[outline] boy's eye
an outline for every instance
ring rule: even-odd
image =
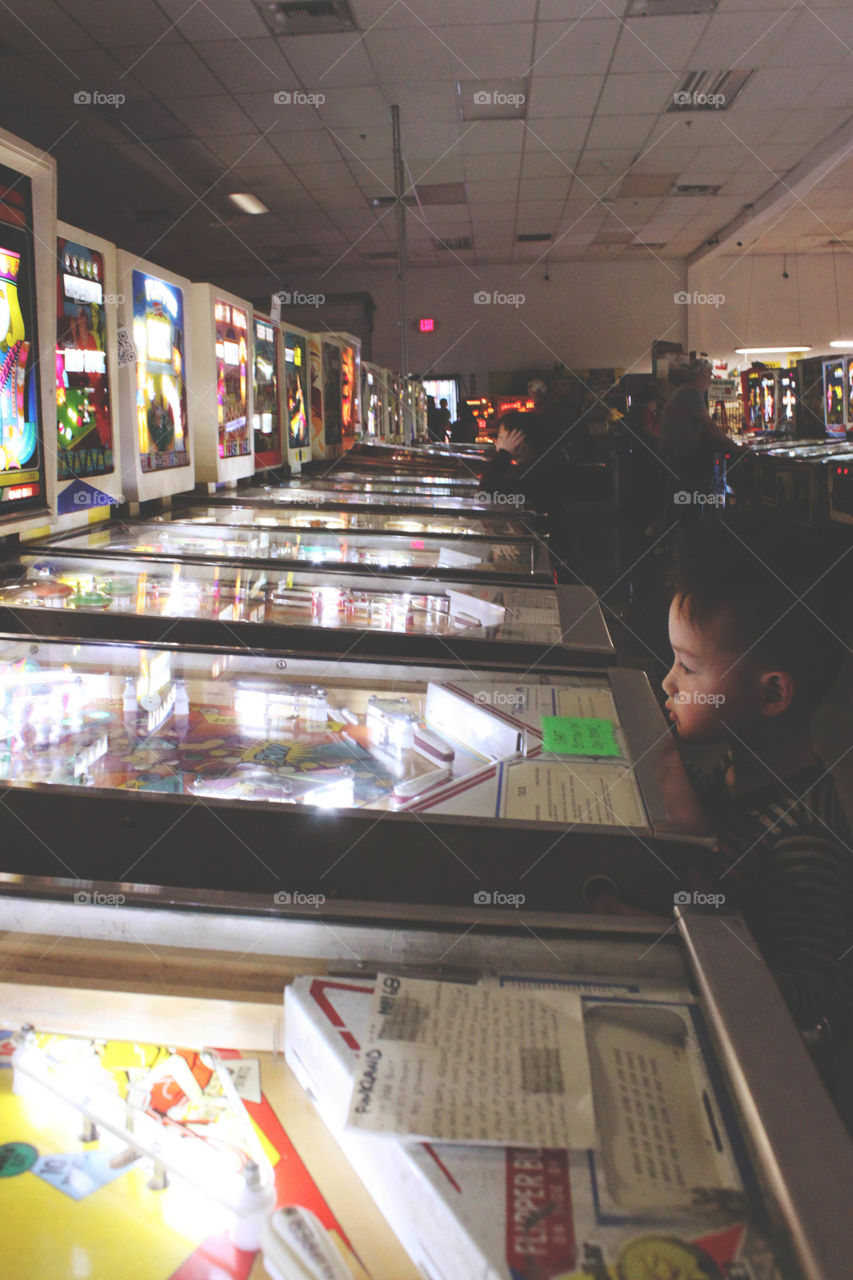
[[[687,667],[683,662],[679,661],[678,665],[684,674],[694,674],[693,670]]]

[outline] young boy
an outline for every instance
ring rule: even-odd
[[[729,743],[729,752],[712,772],[691,771],[705,811],[720,841],[713,891],[725,893],[725,904],[741,911],[798,1025],[812,1045],[826,1047],[821,1058],[853,1037],[853,837],[829,771],[812,749],[809,726],[813,711],[835,681],[846,652],[842,601],[851,599],[850,571],[842,557],[837,582],[817,564],[812,552],[775,530],[768,538],[743,539],[717,524],[684,532],[672,574],[669,634],[675,660],[663,683],[668,714],[684,744]]]

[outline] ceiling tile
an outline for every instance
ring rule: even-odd
[[[522,78],[528,75],[532,61],[533,24],[516,22],[486,27],[481,21],[476,25],[453,26],[449,32],[447,40],[452,56],[451,66],[453,75],[458,79],[473,78],[482,80],[487,89],[489,79]]]
[[[849,64],[850,53],[853,48],[853,14],[849,7],[842,9],[834,9],[818,15],[805,9],[791,20],[779,25],[787,27],[783,39],[779,40],[770,55],[762,59],[766,67],[820,67],[824,73],[833,65]]]
[[[599,150],[586,148],[582,153],[577,168],[578,174],[585,177],[589,175],[602,175],[609,176],[612,181],[621,181],[630,168],[635,151],[626,149],[615,149]]]
[[[174,113],[199,136],[210,134],[249,134],[253,132],[251,120],[247,118],[235,99],[225,94],[221,94],[207,98],[180,98],[171,103]]]
[[[424,162],[436,159],[457,146],[461,132],[459,124],[435,124],[426,122],[409,124],[406,128],[403,137],[403,152],[410,161],[417,159],[418,163],[415,167],[415,175],[425,167]]]
[[[45,33],[50,32],[50,44],[57,52],[57,62],[60,57],[69,65],[73,65],[73,58],[67,55],[74,50],[93,47],[97,42],[97,37],[78,23],[53,0],[26,0],[26,6],[19,6],[26,18],[26,22],[20,20],[4,23],[3,45],[21,52],[45,52]]]
[[[478,204],[486,202],[501,202],[515,199],[518,189],[518,184],[513,181],[508,180],[492,182],[467,182],[469,202]]]
[[[708,15],[680,15],[676,17],[648,17],[624,21],[615,55],[610,70],[614,73],[653,73],[663,71],[680,73],[690,65],[690,54],[702,35],[708,21]]]
[[[207,145],[225,168],[247,159],[253,164],[272,166],[280,163],[281,156],[262,136],[258,130],[250,133],[240,135],[212,136],[207,141]]]
[[[567,151],[560,153],[526,150],[521,171],[523,183],[534,182],[534,190],[538,190],[539,184],[542,179],[564,178],[567,183],[576,171],[579,152],[575,151]]]
[[[524,124],[520,121],[479,121],[465,136],[462,146],[464,156],[468,155],[519,150],[524,133]]]
[[[348,128],[358,125],[363,133],[368,125],[382,124],[390,119],[390,108],[376,88],[368,86],[342,89],[330,88],[325,91],[326,100],[319,108],[319,116],[326,125],[333,128]]]
[[[323,123],[316,108],[310,105],[276,102],[274,94],[268,91],[264,93],[240,94],[235,96],[235,100],[252,122],[265,132],[271,129],[292,132],[304,130],[315,130],[322,127]]]
[[[222,87],[217,78],[194,51],[184,43],[178,44],[161,44],[154,47],[122,47],[117,53],[127,70],[152,93],[168,101],[174,98],[197,97],[222,93]]]
[[[280,48],[306,89],[317,90],[335,87],[366,86],[375,84],[376,75],[368,57],[368,48],[365,38],[355,32],[303,37],[280,38]]]
[[[797,106],[806,98],[810,106],[812,96],[827,77],[826,71],[818,67],[800,68],[796,76],[780,76],[778,71],[759,67],[751,77],[731,107],[726,113],[726,117],[730,122],[753,113],[764,113],[773,109],[789,110]],[[846,85],[847,101],[853,105],[849,72],[844,75]]]
[[[780,22],[778,13],[756,12],[734,12],[712,14],[704,33],[691,55],[691,64],[694,69],[721,70],[736,66],[748,67],[766,64],[768,58],[785,33],[789,21],[784,16]],[[720,58],[723,51],[729,56]]]
[[[339,160],[342,156],[349,158],[347,152],[337,144],[331,135],[324,129],[318,129],[290,132],[283,127],[268,134],[268,141],[275,151],[287,161],[323,162]]]
[[[274,38],[270,37],[263,40],[236,41],[223,39],[209,41],[199,45],[199,54],[224,87],[233,92],[239,92],[249,86],[255,91],[295,90],[302,87]]]
[[[559,152],[569,150],[579,150],[584,145],[589,125],[588,120],[578,117],[559,120],[553,119],[536,120],[525,125],[525,152],[541,150]]]
[[[538,23],[534,60],[534,70],[537,75],[556,76],[597,74],[607,70],[622,25],[619,20],[608,18],[591,18],[566,22],[542,22]]]
[[[194,41],[219,41],[230,38],[262,38],[270,34],[256,6],[249,0],[205,0],[199,3],[189,3],[185,0],[157,0],[160,6],[176,24],[175,30],[187,39]]]
[[[398,31],[386,30],[381,24],[363,37],[362,44],[369,55],[372,67],[368,64],[369,77],[360,83],[374,83],[373,67],[381,78],[386,78],[385,68],[393,69],[393,76],[397,82],[431,82],[435,85],[441,85],[456,74],[451,62],[451,54],[447,44],[453,45],[453,35],[443,31],[440,36],[422,28],[422,33],[410,39],[401,39]]]
[[[604,76],[582,74],[569,76],[540,74],[540,68],[536,66],[531,83],[527,115],[528,122],[534,123],[543,118],[573,116],[588,116],[593,112],[604,82]]]
[[[593,120],[586,142],[587,146],[594,148],[629,147],[642,147],[658,116],[649,114],[628,117],[600,116]]]
[[[362,198],[360,190],[354,181],[347,166],[343,162],[319,164],[294,163],[291,166],[295,178],[310,192],[315,193],[324,192],[331,189],[349,191],[353,200]]]
[[[665,110],[671,102],[673,93],[677,85],[677,78],[664,71],[646,74],[617,74],[607,78],[597,110],[598,116],[613,115],[628,117],[635,113],[657,113]]]

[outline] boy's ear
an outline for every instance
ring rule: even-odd
[[[796,690],[796,683],[791,673],[784,670],[776,670],[762,673],[760,680],[762,699],[762,715],[766,717],[775,717],[783,714],[788,711],[792,703]]]

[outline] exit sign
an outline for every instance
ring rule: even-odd
[[[420,318],[417,322],[417,330],[422,333],[431,333],[435,331],[437,327],[437,321],[433,318]]]

